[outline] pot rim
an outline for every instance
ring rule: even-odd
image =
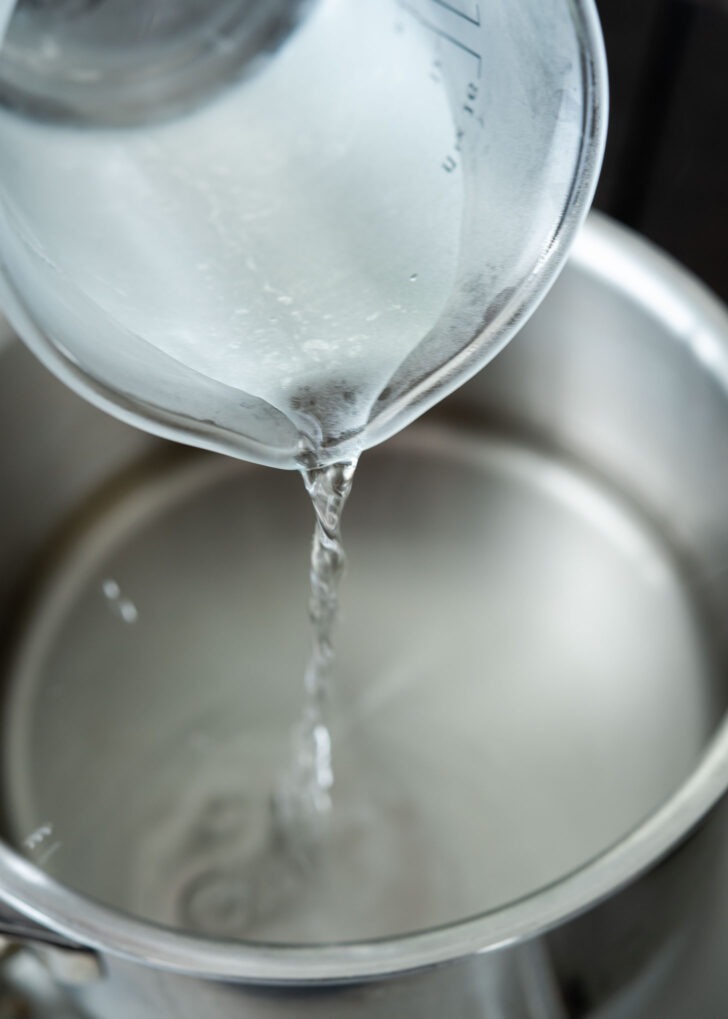
[[[0,841],[0,897],[26,917],[81,946],[162,969],[193,975],[259,983],[301,983],[343,982],[401,973],[512,945],[532,938],[593,906],[639,876],[674,847],[700,822],[728,788],[728,717],[717,728],[696,769],[664,805],[612,847],[577,870],[522,899],[492,911],[430,930],[367,942],[299,946],[217,941],[185,934],[117,912],[62,886]],[[573,248],[572,263],[579,272],[605,283],[618,283],[621,297],[663,323],[674,341],[686,345],[728,395],[728,313],[715,297],[669,258],[631,232],[593,213]]]
[[[514,945],[533,937],[587,909],[638,877],[693,829],[722,796],[728,784],[728,718],[717,729],[697,767],[666,803],[614,846],[566,876],[517,901],[487,913],[422,932],[366,942],[299,946],[217,941],[186,934],[120,913],[62,886],[0,841],[0,898],[29,919],[83,947],[161,969],[197,976],[260,983],[302,983],[345,982],[400,973]],[[601,216],[592,214],[573,247],[571,259],[577,270],[604,283],[617,283],[622,296],[665,325],[676,341],[685,344],[728,394],[728,315],[720,303],[697,281],[649,244]],[[582,19],[593,62],[591,70],[595,87],[602,85],[605,73],[596,16],[590,0],[574,0],[576,16]],[[597,111],[592,146],[604,130]]]

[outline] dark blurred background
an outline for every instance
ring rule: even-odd
[[[609,63],[611,95],[610,132],[596,206],[647,236],[682,262],[728,302],[728,0],[597,0]]]

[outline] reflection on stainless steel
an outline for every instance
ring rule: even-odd
[[[77,896],[5,847],[0,847],[0,889],[13,905],[103,956],[103,976],[73,991],[92,1014],[105,1019],[214,1015],[356,1017],[472,1015],[498,1019],[636,1019],[685,1016],[694,1001],[712,1019],[711,982],[703,976],[723,937],[716,904],[724,850],[725,805],[716,806],[728,782],[728,740],[721,721],[726,701],[724,615],[728,602],[728,329],[724,313],[678,271],[615,227],[596,219],[587,227],[564,277],[524,331],[488,369],[448,401],[424,427],[364,460],[346,524],[351,546],[349,629],[344,628],[362,675],[342,675],[345,693],[383,748],[398,749],[385,730],[390,712],[413,755],[415,722],[426,732],[436,716],[467,733],[455,750],[464,764],[482,723],[484,766],[479,789],[500,823],[474,815],[460,831],[483,842],[483,873],[472,876],[454,910],[462,916],[491,908],[492,914],[407,938],[347,946],[289,948],[226,944],[162,930]],[[18,640],[17,590],[33,591],[24,617],[39,627],[15,665],[3,775],[7,835],[17,843],[52,825],[31,856],[52,838],[63,843],[46,865],[67,883],[116,906],[124,901],[124,850],[130,846],[112,809],[104,835],[84,853],[74,837],[115,780],[112,808],[157,778],[145,769],[145,750],[167,739],[234,681],[212,675],[201,693],[186,662],[176,699],[160,673],[150,685],[140,725],[141,690],[124,702],[112,677],[130,667],[121,642],[142,640],[158,594],[173,597],[151,568],[152,547],[167,570],[176,560],[163,545],[164,530],[205,522],[222,605],[232,592],[214,519],[225,519],[224,502],[241,506],[242,525],[255,523],[255,499],[263,492],[270,521],[256,524],[259,544],[272,557],[278,526],[288,555],[297,539],[294,478],[169,451],[170,466],[158,472],[160,443],[104,418],[62,390],[15,346],[6,346],[0,378],[0,415],[5,415],[0,464],[7,486],[0,550],[0,601],[8,639]],[[485,644],[495,648],[467,711],[449,720],[437,691],[447,636],[455,632],[465,661]],[[435,677],[413,697],[408,663],[394,654],[400,628],[427,648],[415,665]],[[139,605],[138,623],[125,628],[109,610],[99,586],[110,577]],[[81,640],[88,620],[98,625],[85,653],[99,682],[85,687],[63,640]],[[426,599],[433,577],[450,587],[453,615],[439,633]],[[294,606],[303,594],[279,587],[273,601],[295,634]],[[258,693],[254,711],[271,713],[297,694],[292,690]],[[55,707],[46,669],[51,656],[63,673],[64,694]],[[151,884],[133,911],[167,918]],[[364,642],[356,631],[357,613],[368,613],[377,636]],[[365,683],[378,653],[393,664],[372,686]],[[462,825],[460,785],[451,794],[449,826]],[[305,584],[305,512],[301,495],[301,584]],[[294,640],[274,649],[279,660],[299,658]],[[465,702],[462,669],[445,677]],[[385,597],[372,597],[373,578],[385,571]],[[191,749],[205,757],[210,748],[199,731]],[[489,679],[496,715],[482,710]],[[129,580],[147,577],[149,597]],[[366,527],[382,530],[380,551]],[[406,565],[407,542],[420,558]]]
[[[329,720],[335,752],[334,808],[322,872],[301,877],[287,900],[280,867],[251,885],[248,865],[266,849],[269,799],[301,698],[299,671],[306,652],[305,561],[310,517],[297,476],[194,454],[160,461],[107,497],[57,555],[29,612],[12,667],[5,716],[5,800],[11,836],[43,870],[88,896],[146,919],[214,935],[299,944],[380,938],[434,927],[501,907],[558,880],[626,835],[689,776],[715,726],[721,699],[706,635],[671,556],[635,510],[593,479],[522,443],[440,423],[418,429],[365,458],[345,519],[350,567],[339,634],[338,703]],[[131,632],[111,613],[99,591],[98,576],[114,575],[139,595],[140,621]]]

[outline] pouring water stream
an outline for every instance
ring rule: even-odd
[[[235,77],[211,39],[205,18],[182,25],[179,36],[135,35],[146,6],[129,4],[126,37],[110,32],[103,3],[55,25],[44,7],[24,7],[0,68],[0,150],[10,154],[0,170],[2,296],[28,343],[51,368],[95,402],[143,428],[260,462],[300,468],[315,511],[310,607],[313,647],[304,678],[305,705],[293,735],[289,761],[272,788],[266,843],[233,874],[212,873],[198,885],[187,905],[192,927],[209,929],[205,914],[222,908],[227,931],[243,934],[250,918],[276,907],[296,875],[315,865],[329,825],[334,777],[326,710],[343,555],[339,522],[356,467],[349,440],[355,434],[366,448],[399,429],[495,355],[547,285],[588,202],[589,187],[574,187],[575,179],[592,175],[600,127],[580,58],[584,40],[574,6],[557,0],[524,3],[523,12],[494,0],[483,18],[439,1],[340,3],[318,0],[297,31],[250,80]],[[148,109],[135,84],[141,44],[150,45],[146,67],[168,105]],[[295,444],[315,417],[322,448],[338,449],[336,464]],[[169,53],[186,53],[190,80],[203,82],[198,96],[176,77]],[[94,72],[91,91],[64,72],[80,56]],[[9,26],[15,3],[0,0],[0,35]],[[111,36],[119,63],[107,76],[106,47]],[[46,63],[37,38],[52,39],[56,51]]]

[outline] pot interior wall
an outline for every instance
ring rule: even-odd
[[[714,360],[578,257],[524,331],[496,361],[420,425],[364,457],[344,523],[350,555],[332,717],[336,775],[334,817],[326,861],[301,873],[270,866],[269,794],[287,758],[289,731],[299,712],[308,639],[305,612],[310,510],[297,477],[170,446],[113,422],[67,393],[12,342],[3,350],[1,469],[7,488],[0,571],[6,654],[3,791],[7,838],[41,867],[86,894],[138,915],[214,935],[308,942],[381,936],[438,925],[506,904],[562,877],[617,842],[667,799],[693,769],[723,716],[726,696],[720,618],[728,599],[728,397]]]

